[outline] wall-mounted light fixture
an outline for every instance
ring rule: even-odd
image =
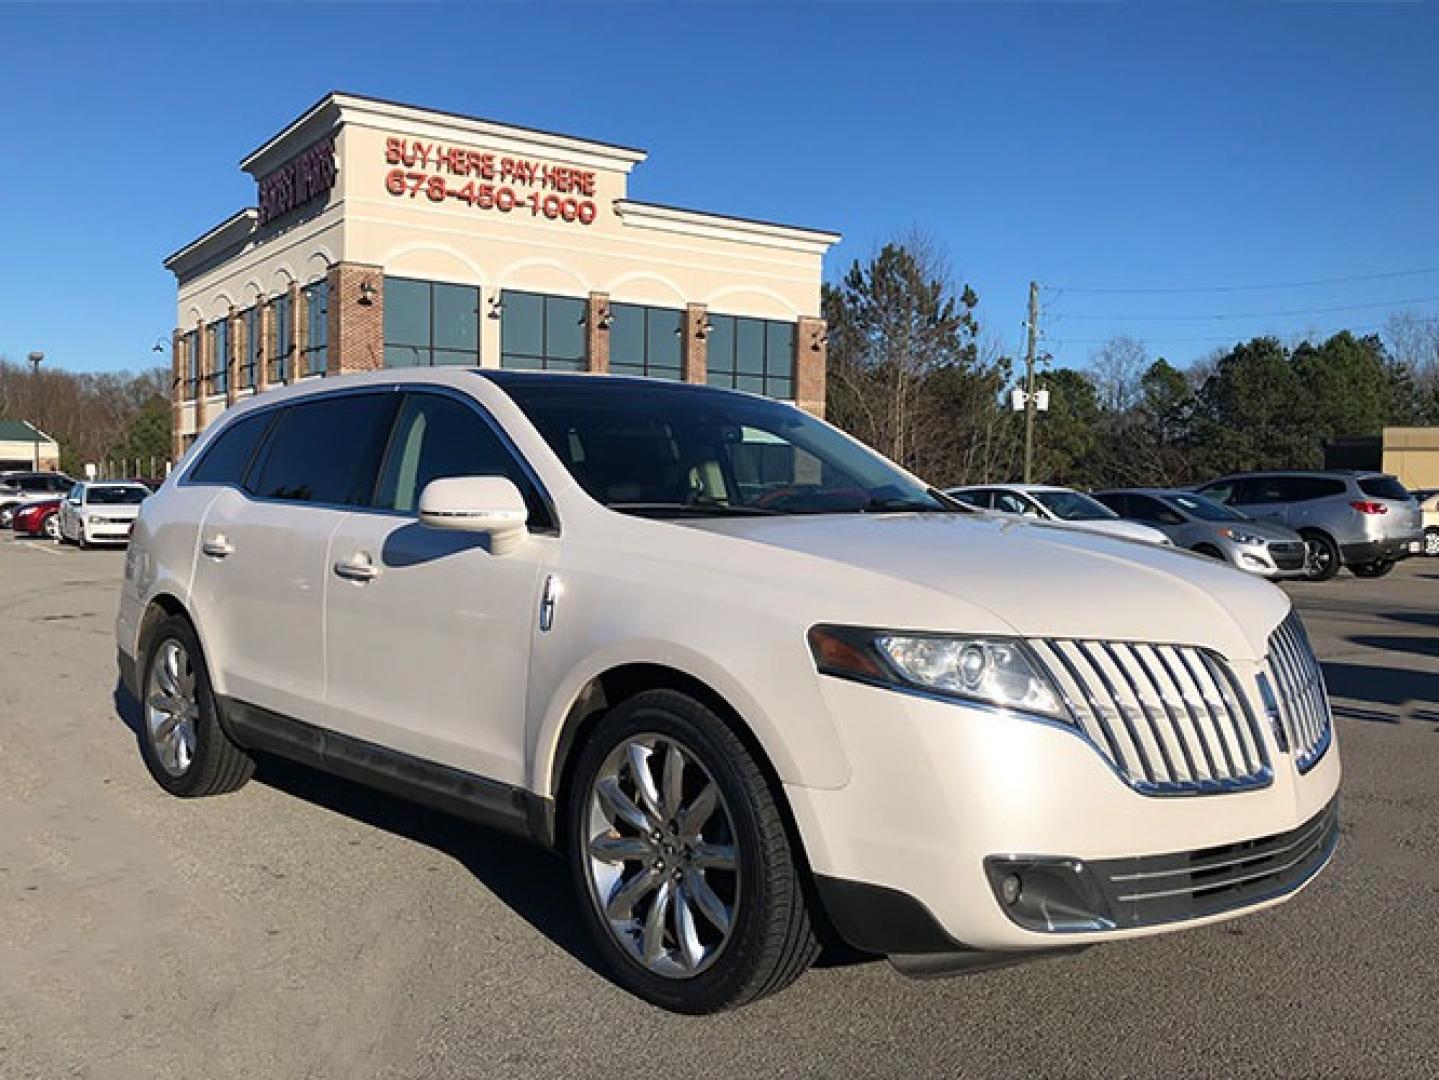
[[[811,347],[812,351],[819,351],[827,345],[829,338],[827,331],[820,330],[816,330],[812,336]]]
[[[707,317],[700,322],[696,328],[696,338],[702,341],[706,340],[713,329],[713,325]]]
[[[367,277],[360,282],[358,303],[363,306],[370,306],[373,304],[378,291],[372,280]]]
[[[500,319],[504,306],[502,300],[497,296],[491,296],[488,302],[489,304],[488,318],[493,319]]]

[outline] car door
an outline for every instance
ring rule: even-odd
[[[456,392],[426,389],[406,393],[396,420],[371,511],[349,513],[336,529],[329,546],[326,610],[326,727],[361,739],[505,783],[522,784],[525,779],[525,719],[530,651],[547,567],[556,555],[553,514],[538,485],[491,417],[473,400]],[[517,484],[530,507],[531,537],[520,549],[496,556],[484,535],[423,527],[415,516],[420,494],[428,482],[448,476],[504,475]]]
[[[217,670],[224,694],[233,699],[287,717],[318,724],[323,717],[323,592],[328,583],[327,555],[330,537],[354,506],[368,504],[398,393],[388,389],[368,392],[328,393],[280,407],[247,472],[243,486],[224,486],[209,505],[201,526],[191,598],[212,670]]]

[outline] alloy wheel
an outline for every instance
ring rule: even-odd
[[[722,791],[692,751],[670,735],[638,734],[623,741],[609,753],[588,792],[586,867],[590,895],[602,922],[629,956],[650,972],[669,978],[689,978],[711,967],[732,938],[740,895],[739,862],[734,821]]]
[[[156,755],[162,768],[173,777],[184,776],[195,756],[197,726],[200,713],[196,689],[196,676],[193,663],[184,645],[174,638],[167,638],[158,648],[151,663],[145,706],[147,729]]]
[[[1426,556],[1439,556],[1439,529],[1430,529],[1424,533],[1424,552]]]
[[[60,539],[59,525],[57,516],[53,514],[46,518],[43,527],[44,535],[49,539],[57,541]]]

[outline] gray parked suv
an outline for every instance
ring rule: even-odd
[[[1344,565],[1360,577],[1379,577],[1389,572],[1398,560],[1421,553],[1423,532],[1419,507],[1396,477],[1376,472],[1323,471],[1243,473],[1222,478],[1200,487],[1197,492],[1240,511],[1251,517],[1282,524],[1299,532],[1310,546],[1309,578],[1327,581]]]
[[[1228,562],[1237,569],[1271,579],[1303,576],[1306,566],[1306,545],[1299,535],[1283,526],[1254,521],[1237,511],[1192,492],[1163,489],[1126,489],[1094,492],[1093,497],[1127,520],[1142,522],[1164,532],[1176,546]]]

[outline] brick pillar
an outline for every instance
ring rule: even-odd
[[[259,312],[258,327],[259,342],[252,344],[256,350],[256,392],[263,391],[271,385],[271,366],[273,359],[269,352],[273,333],[273,313],[271,309],[271,301],[262,294],[257,296],[255,302]]]
[[[172,432],[171,461],[178,461],[182,453],[180,432],[183,420],[185,387],[184,382],[183,332],[177,328],[172,333]]]
[[[300,380],[300,349],[302,329],[300,288],[297,281],[292,281],[288,287],[289,302],[292,326],[290,352],[286,359],[289,375],[287,382],[292,385]]]
[[[327,374],[335,374],[383,369],[384,365],[384,293],[382,268],[376,265],[342,262],[331,267],[328,273],[329,293],[328,324],[329,355]]]
[[[293,322],[293,366],[291,382],[298,382],[305,374],[305,363],[304,356],[308,343],[308,309],[309,299],[304,289],[295,282],[290,285]]]
[[[240,356],[239,339],[242,322],[237,308],[232,304],[229,309],[227,317],[227,354],[224,360],[226,372],[226,401],[227,407],[236,402],[239,371],[238,358]]]
[[[196,399],[196,434],[204,429],[209,422],[207,401],[211,388],[211,381],[209,376],[213,369],[213,359],[209,339],[203,319],[197,321],[195,338],[198,357]]]
[[[794,393],[797,406],[822,419],[825,413],[827,350],[827,323],[821,318],[800,317],[797,322],[795,340],[795,376]]]
[[[704,329],[708,322],[706,305],[701,304],[688,304],[682,322],[681,360],[683,381],[702,385],[707,382],[707,343],[708,331]]]
[[[608,373],[610,356],[610,333],[609,329],[610,313],[609,297],[607,293],[590,292],[586,318],[586,344],[587,370],[594,373]]]

